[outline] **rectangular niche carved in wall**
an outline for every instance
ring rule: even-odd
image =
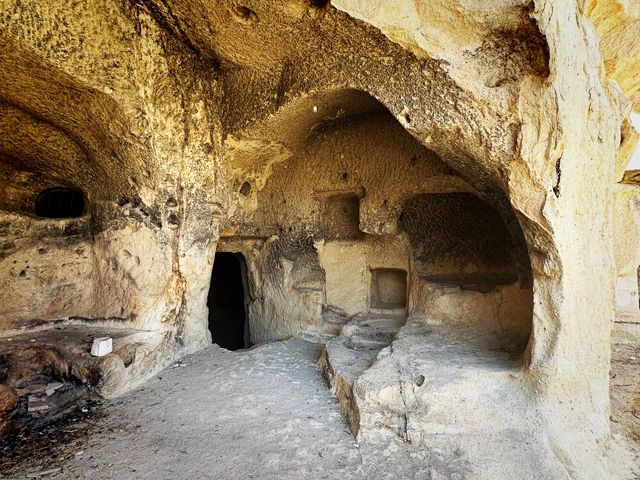
[[[347,239],[358,239],[362,236],[359,227],[359,198],[357,194],[353,193],[346,193],[329,196],[325,198],[324,219],[327,239]]]
[[[399,269],[381,268],[381,269],[371,269],[371,281],[370,304],[371,308],[380,309],[397,309],[406,307],[407,287],[407,274],[405,270]]]

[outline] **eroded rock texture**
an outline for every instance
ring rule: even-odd
[[[310,0],[249,1],[93,0],[81,3],[3,0],[0,15],[0,328],[5,339],[45,331],[35,344],[46,350],[50,330],[68,331],[74,347],[58,353],[79,361],[85,338],[72,332],[108,329],[121,342],[88,384],[111,396],[135,386],[174,359],[211,342],[209,309],[238,307],[206,305],[216,252],[241,254],[245,317],[243,342],[253,344],[303,335],[328,343],[320,362],[359,441],[385,445],[390,441],[420,449],[430,444],[464,460],[469,478],[609,478],[609,419],[610,333],[615,306],[637,325],[638,204],[635,186],[619,184],[637,137],[626,118],[637,100],[637,7],[633,1],[471,0],[414,1]],[[13,395],[20,382],[7,373],[0,407],[10,414],[19,404]],[[3,339],[6,359],[20,351]],[[530,448],[526,461],[508,451]]]

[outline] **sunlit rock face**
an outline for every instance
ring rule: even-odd
[[[0,328],[5,339],[40,331],[35,348],[61,347],[60,360],[89,370],[50,369],[46,375],[92,385],[111,397],[133,387],[176,358],[216,340],[216,322],[208,312],[227,307],[208,303],[215,253],[239,253],[245,322],[241,344],[248,345],[301,335],[328,343],[320,365],[335,391],[351,427],[362,441],[426,442],[449,425],[467,423],[476,404],[479,423],[489,428],[498,411],[505,423],[486,445],[478,440],[479,429],[458,430],[445,447],[467,452],[469,469],[501,476],[481,462],[488,448],[504,448],[502,431],[517,431],[540,451],[522,465],[546,462],[550,476],[562,471],[576,478],[607,478],[609,336],[615,309],[629,311],[637,301],[638,232],[635,193],[619,185],[636,139],[627,117],[637,100],[637,6],[620,0],[577,2],[498,0],[413,1],[309,0],[231,2],[90,0],[81,4],[6,0],[0,14]],[[86,335],[108,329],[114,337],[114,351],[103,360],[84,363]],[[15,392],[29,377],[9,368],[0,377],[3,412],[16,411]],[[2,342],[3,360],[17,366],[25,351]],[[68,342],[46,332],[69,331]],[[519,459],[503,455],[502,465],[518,464]],[[447,355],[433,345],[451,345]]]

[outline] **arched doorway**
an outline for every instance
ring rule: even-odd
[[[207,303],[209,310],[208,326],[212,336],[212,341],[221,347],[231,350],[237,350],[249,346],[248,337],[248,329],[246,309],[246,266],[244,257],[240,253],[218,252],[215,257]]]
[[[262,125],[260,131],[244,132],[249,138],[269,132],[269,145],[276,141],[290,148],[287,155],[270,166],[268,178],[253,183],[259,188],[245,188],[250,173],[235,179],[245,210],[232,221],[236,227],[234,234],[263,241],[251,269],[260,272],[256,285],[257,293],[250,309],[252,337],[257,342],[284,339],[304,331],[333,335],[340,334],[345,323],[378,315],[389,340],[408,317],[426,324],[442,324],[454,332],[472,330],[492,338],[491,348],[504,349],[518,356],[525,351],[533,323],[533,296],[530,261],[523,232],[501,191],[478,191],[463,173],[451,167],[449,160],[417,141],[383,104],[367,93],[354,90],[339,90],[297,99],[284,106],[270,124]],[[246,156],[258,153],[232,149],[226,160],[241,169]],[[291,117],[297,120],[285,130],[276,127]]]

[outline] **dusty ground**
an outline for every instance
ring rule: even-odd
[[[17,449],[0,470],[5,476],[18,476],[58,467],[63,470],[47,478],[152,479],[258,478],[263,479],[337,478],[346,479],[366,478],[357,446],[341,416],[336,403],[315,368],[321,346],[300,340],[293,340],[261,346],[247,351],[229,352],[214,346],[187,358],[176,367],[168,368],[137,391],[93,409],[75,422],[71,420],[60,427],[64,432],[49,432],[56,447],[46,441],[22,451]]]
[[[461,470],[434,452],[414,451],[408,443],[402,451],[375,451],[355,442],[342,418],[337,405],[314,366],[321,349],[319,345],[297,339],[260,346],[249,350],[231,352],[213,346],[189,357],[162,372],[143,387],[115,401],[92,404],[62,421],[0,446],[0,478],[25,478],[34,472],[61,469],[45,477],[61,479],[214,479],[359,479],[412,478],[428,480],[464,479],[464,472],[444,476],[439,472]],[[637,373],[640,357],[640,346],[614,343],[612,369],[612,417],[614,434],[630,444],[640,454],[639,379]],[[415,468],[418,454],[420,468]]]
[[[636,466],[631,468],[634,480],[640,478],[640,348],[640,344],[634,343],[613,343],[612,348],[612,356],[610,388],[611,394],[611,422],[614,439],[618,441],[631,451],[634,456],[632,463]]]

